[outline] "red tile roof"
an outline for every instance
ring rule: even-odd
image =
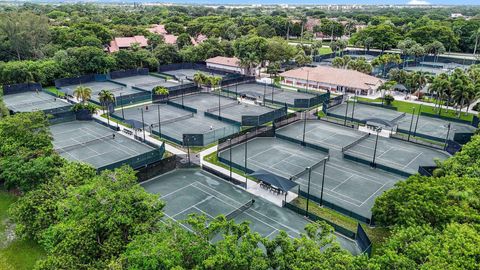
[[[109,49],[108,47],[109,52],[115,52],[120,50],[121,49],[126,48],[130,48],[133,44],[138,43],[140,47],[144,47],[148,46],[148,40],[143,36],[134,36],[132,37],[118,37],[111,41],[110,44]]]
[[[353,70],[333,68],[331,67],[319,66],[317,67],[304,67],[287,71],[280,74],[279,75],[283,77],[297,79],[306,81],[308,76],[308,81],[341,86],[350,88],[367,90],[377,88],[382,82],[382,80],[373,76]]]
[[[151,28],[147,29],[150,32],[156,34],[163,35],[169,33],[166,30],[164,25],[160,25],[154,24]]]
[[[240,67],[240,61],[238,58],[234,57],[229,57],[218,56],[205,60],[206,63],[228,66],[233,67]]]

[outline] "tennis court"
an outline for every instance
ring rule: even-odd
[[[65,101],[43,92],[24,92],[12,94],[4,95],[3,98],[5,104],[11,111],[16,112],[22,112],[43,111],[60,108],[65,108],[66,111],[72,105]]]
[[[385,191],[393,187],[394,183],[406,177],[399,176],[380,170],[376,170],[359,163],[344,159],[339,151],[334,151],[330,156],[326,166],[323,198],[326,203],[337,206],[333,209],[343,208],[346,212],[358,215],[365,219],[371,219],[371,209],[376,198]],[[326,156],[325,152],[304,147],[299,144],[276,138],[255,138],[247,143],[247,169],[254,171],[262,169],[286,178],[294,177],[295,181],[300,185],[303,196],[308,189],[308,175],[305,169],[312,165],[311,186],[310,192],[312,200],[318,201],[321,196],[321,189],[323,173],[323,166],[317,166]],[[244,144],[232,146],[232,165],[241,169],[244,165]],[[229,148],[219,153],[219,159],[227,165],[229,161]]]
[[[451,70],[439,67],[438,68],[429,66],[411,66],[409,67],[404,67],[403,69],[407,71],[416,72],[424,72],[429,73],[433,75],[438,75],[442,73],[450,72]]]
[[[224,75],[218,73],[213,70],[210,71],[193,69],[176,69],[178,70],[164,71],[161,73],[166,74],[174,77],[178,80],[189,80],[193,81],[193,78],[196,73],[201,73],[208,76],[212,76],[224,77]]]
[[[110,91],[114,95],[116,99],[120,99],[120,96],[126,97],[130,95],[142,93],[142,91],[133,89],[113,82],[107,81],[94,81],[81,84],[65,86],[60,88],[59,90],[64,93],[68,95],[72,96],[75,89],[80,86],[89,88],[92,90],[91,97],[91,101],[95,102],[100,105],[99,94],[102,90],[106,90]]]
[[[395,110],[378,107],[361,103],[355,102],[356,103],[350,102],[348,105],[347,120],[350,120],[353,112],[353,118],[356,119],[361,120],[373,118],[376,118],[388,121],[397,121],[403,118],[405,118],[405,114],[401,112]],[[345,116],[347,105],[348,104],[344,103],[327,110],[327,115],[343,119]]]
[[[400,173],[413,174],[417,173],[419,166],[436,166],[435,160],[443,161],[449,157],[448,153],[436,149],[425,147],[415,144],[399,140],[389,138],[379,137],[377,147],[375,158],[375,163],[382,166],[376,166],[393,172],[397,169]],[[372,135],[354,145],[349,149],[345,149],[344,153],[352,156],[362,162],[368,163],[373,162],[375,147],[376,135]]]
[[[247,83],[241,84],[231,85],[223,88],[223,90],[232,93],[236,93],[240,95],[244,95],[261,100],[265,98],[265,102],[268,103],[287,104],[292,105],[294,104],[296,99],[310,99],[316,97],[310,94],[299,92],[292,90],[283,89],[264,84],[254,83]]]
[[[53,125],[49,128],[53,136],[53,142],[55,150],[62,156],[69,160],[82,162],[90,164],[96,168],[100,168],[110,164],[122,161],[136,156],[140,156],[153,150],[154,148],[142,143],[124,136],[121,134],[93,121],[74,121]],[[113,136],[115,133],[115,139]]]
[[[398,131],[403,133],[407,133],[410,129],[410,123],[412,123],[412,135],[414,134],[418,136],[427,135],[425,136],[436,138],[443,141],[446,137],[448,132],[448,125],[450,125],[449,139],[453,139],[455,133],[471,133],[475,132],[476,128],[470,125],[447,120],[438,118],[431,117],[420,115],[417,123],[417,114],[413,119],[413,124],[412,121],[412,114],[407,114],[406,116],[396,123],[398,123]]]
[[[126,85],[130,87],[135,87],[147,91],[152,91],[153,88],[157,86],[162,86],[167,88],[180,85],[180,83],[175,81],[170,80],[166,80],[165,78],[149,75],[139,75],[135,76],[132,76],[120,78],[113,79],[112,81],[118,82]]]
[[[189,214],[201,214],[211,219],[222,214],[232,219],[237,223],[248,221],[251,229],[265,237],[272,239],[281,231],[287,232],[290,237],[299,237],[308,221],[290,210],[273,205],[259,197],[252,197],[253,195],[207,172],[197,169],[179,169],[157,177],[141,184],[148,192],[161,195],[161,199],[167,203],[164,209],[165,217],[178,221],[185,220]],[[335,236],[340,245],[356,255],[360,252],[354,242],[337,235]],[[189,229],[188,225],[184,225],[185,229]],[[253,198],[255,203],[250,203]]]
[[[365,134],[356,130],[338,125],[319,120],[307,120],[305,124],[304,121],[299,121],[276,130],[276,137],[282,137],[291,138],[297,141],[303,142],[303,137],[304,123],[305,125],[305,142],[331,149],[341,150],[342,147],[351,143],[361,138]]]
[[[170,102],[185,106],[186,107],[195,109],[195,110],[204,112],[206,111],[213,110],[221,106],[227,106],[239,104],[237,100],[209,93],[197,93],[199,94],[188,95],[170,100]]]
[[[152,132],[157,135],[161,134],[165,138],[170,140],[178,144],[183,144],[183,134],[204,134],[204,141],[201,145],[207,145],[221,138],[235,133],[239,131],[239,127],[214,119],[206,117],[202,114],[197,114],[166,104],[156,104],[154,105],[146,105],[127,108],[122,110],[115,110],[114,117],[122,119],[127,123],[132,120],[140,124],[142,123],[142,108],[143,110],[143,121],[145,124],[146,130]],[[206,134],[211,135],[206,139]]]

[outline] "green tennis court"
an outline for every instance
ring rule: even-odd
[[[291,138],[298,141],[303,141],[304,127],[305,126],[305,142],[309,143],[330,149],[335,149],[339,150],[344,146],[349,144],[361,138],[365,134],[356,130],[338,125],[319,120],[308,120],[304,124],[304,121],[299,121],[281,128],[276,131],[276,136],[278,137],[283,136],[287,138]]]
[[[74,121],[53,125],[49,128],[53,136],[53,142],[55,150],[62,156],[69,160],[82,162],[90,164],[94,167],[98,168],[134,157],[143,155],[155,149],[154,148],[135,140],[129,138],[104,126],[93,121]],[[113,138],[113,133],[116,136]]]
[[[120,78],[113,79],[112,81],[118,82],[126,85],[130,87],[136,87],[146,91],[152,91],[153,88],[157,86],[169,87],[176,86],[180,85],[181,83],[174,81],[170,80],[166,80],[165,78],[149,75],[138,75],[136,76],[132,76]]]
[[[185,106],[186,107],[195,109],[202,112],[216,109],[220,106],[227,106],[239,104],[237,100],[209,93],[197,93],[199,94],[188,95],[170,100],[170,102]]]
[[[6,95],[3,96],[3,100],[5,104],[11,111],[16,112],[23,112],[42,111],[60,108],[65,108],[66,111],[72,105],[66,101],[43,92],[39,91],[40,92],[24,92]]]
[[[91,100],[99,104],[100,102],[99,97],[99,93],[103,90],[108,90],[114,95],[116,99],[120,99],[122,95],[124,97],[131,95],[142,93],[142,91],[133,89],[113,82],[107,81],[92,81],[94,82],[89,82],[81,84],[65,86],[60,88],[59,90],[64,93],[68,95],[73,96],[73,92],[74,92],[76,88],[80,86],[90,88],[92,91],[91,96]]]
[[[194,113],[166,104],[157,104],[153,105],[149,105],[137,106],[124,109],[122,115],[122,109],[117,109],[114,113],[115,117],[127,123],[134,121],[142,126],[142,117],[145,124],[145,129],[150,132],[172,141],[178,144],[183,144],[183,138],[184,134],[202,134],[201,139],[197,142],[191,142],[191,145],[200,146],[204,146],[214,142],[222,138],[238,132],[240,127],[205,116],[201,113]],[[142,115],[143,108],[143,117]]]
[[[398,126],[398,131],[403,133],[407,133],[410,129],[410,124],[412,123],[412,128],[411,129],[412,135],[414,134],[419,136],[424,135],[436,138],[440,140],[444,140],[449,132],[449,139],[453,139],[455,133],[471,133],[475,132],[476,128],[471,125],[456,122],[438,118],[430,117],[422,115],[417,119],[417,114],[413,119],[413,123],[412,120],[412,114],[408,114],[397,122]],[[450,133],[448,130],[448,126],[450,123]]]
[[[268,85],[257,83],[243,83],[245,84],[240,84],[228,86],[223,89],[231,93],[236,93],[240,95],[245,95],[261,100],[265,99],[266,103],[273,101],[277,103],[294,105],[296,99],[310,99],[316,97],[310,94],[299,92],[292,90],[282,89]]]
[[[398,181],[405,178],[403,177],[380,170],[376,170],[359,163],[344,159],[339,151],[332,152],[326,166],[323,199],[328,202],[367,219],[371,219],[371,211],[376,197],[392,187]],[[247,168],[251,171],[262,169],[286,178],[295,177],[303,192],[307,192],[308,184],[308,174],[298,175],[307,168],[314,165],[326,158],[326,153],[278,138],[256,138],[247,142]],[[323,173],[323,166],[315,168],[312,172],[310,194],[317,202],[321,196],[321,189]],[[244,167],[245,143],[232,147],[232,162],[233,166],[240,169]],[[229,148],[218,154],[220,161],[229,164],[230,157]]]
[[[179,80],[189,80],[193,81],[193,78],[196,73],[201,73],[205,75],[210,76],[225,77],[225,75],[220,74],[217,72],[213,70],[209,71],[193,69],[176,69],[178,70],[164,71],[161,73],[166,74],[174,77]]]
[[[350,102],[348,105],[347,120],[351,119],[353,111],[353,118],[356,119],[361,120],[373,118],[376,118],[388,121],[391,121],[400,119],[405,118],[404,113],[389,109],[368,105],[361,103],[356,103]],[[336,106],[327,110],[327,115],[339,118],[344,119],[346,112],[347,108],[347,104],[345,103]]]
[[[154,178],[141,184],[150,193],[159,194],[166,203],[164,210],[166,217],[178,221],[185,220],[189,214],[200,214],[210,218],[223,214],[232,218],[238,223],[248,221],[252,230],[272,240],[281,230],[287,232],[290,237],[299,237],[308,221],[302,217],[285,208],[278,207],[235,186],[207,172],[196,169],[179,169]],[[336,234],[339,243],[354,254],[359,254],[358,248],[354,242]],[[252,200],[256,200],[251,206],[238,211],[237,210]],[[189,229],[188,225],[183,227]]]
[[[450,155],[446,152],[431,148],[390,138],[378,137],[378,141],[375,158],[375,163],[382,164],[387,171],[389,168],[410,174],[414,174],[418,172],[419,166],[436,166],[435,160],[443,161],[449,157]],[[359,142],[345,152],[347,154],[366,162],[373,162],[375,147],[376,136],[374,134],[368,138]]]

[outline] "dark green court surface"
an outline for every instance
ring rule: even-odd
[[[150,75],[138,75],[136,76],[132,76],[114,79],[113,81],[125,84],[129,87],[134,87],[139,88],[146,91],[152,91],[153,88],[157,86],[169,87],[181,85],[181,83],[176,81],[171,80],[167,80],[164,78],[159,77]]]
[[[238,126],[223,122],[203,115],[203,113],[195,113],[165,104],[150,104],[148,105],[136,106],[123,109],[117,109],[114,113],[115,117],[118,118],[127,123],[133,120],[141,125],[142,121],[142,109],[143,111],[143,121],[145,125],[145,129],[157,135],[162,134],[162,136],[179,144],[183,144],[183,134],[203,134],[203,141],[202,145],[207,145],[239,131]]]
[[[120,84],[108,81],[92,81],[94,82],[89,82],[81,84],[65,86],[60,88],[59,90],[70,96],[74,96],[73,93],[77,87],[86,87],[92,90],[91,96],[91,100],[97,103],[100,103],[98,94],[103,90],[107,90],[111,92],[117,99],[121,99],[121,96],[126,96],[134,94],[140,94],[143,92],[140,90],[133,89],[130,87],[126,87]]]
[[[257,232],[266,237],[271,238],[275,237],[281,230],[286,232],[292,237],[297,237],[304,232],[304,228],[308,221],[301,216],[285,208],[278,207],[235,186],[211,174],[198,169],[180,169],[154,178],[141,184],[148,192],[152,193],[159,194],[166,203],[164,210],[166,216],[174,220],[179,221],[186,219],[188,215],[194,213],[206,215],[207,217],[212,218],[220,214],[227,215],[236,210],[252,199],[256,200],[251,207],[245,210],[234,217],[235,222],[249,221],[253,231]],[[340,245],[355,254],[359,253],[357,245],[352,241],[343,237],[336,235]]]
[[[385,191],[393,187],[396,182],[405,178],[405,177],[390,173],[356,162],[344,159],[340,150],[330,151],[330,157],[326,165],[323,200],[367,219],[371,219],[371,209],[376,198]],[[317,164],[326,157],[326,153],[278,138],[256,138],[247,142],[247,168],[254,171],[263,169],[286,178],[295,177],[295,182],[299,183],[302,191],[306,193],[308,184],[308,176],[306,168]],[[323,166],[313,168],[311,178],[311,194],[317,201],[321,196],[321,189],[323,174]],[[245,143],[232,147],[232,164],[238,168],[244,168],[245,152]],[[229,163],[229,148],[219,153],[219,158],[222,162]]]
[[[31,91],[29,92],[24,92],[6,95],[3,96],[3,100],[5,104],[11,111],[16,112],[24,112],[41,111],[71,106],[71,104],[64,100],[55,97],[46,93],[40,91],[36,92]]]
[[[90,164],[96,168],[101,168],[114,163],[151,152],[154,148],[135,140],[122,135],[104,126],[93,121],[74,121],[53,125],[49,128],[54,138],[53,142],[55,150],[60,153],[60,155],[69,160],[82,162]],[[115,133],[115,138],[112,137]]]

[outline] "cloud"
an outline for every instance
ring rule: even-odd
[[[408,3],[408,5],[429,5],[431,4],[427,1],[421,0],[410,0]]]

